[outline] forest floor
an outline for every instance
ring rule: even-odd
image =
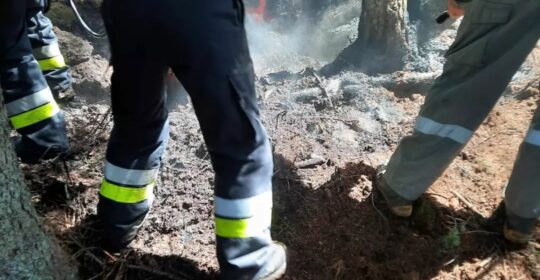
[[[259,69],[264,68],[254,59],[258,73],[257,86],[264,124],[273,142],[275,163],[273,237],[287,244],[290,253],[287,279],[540,279],[540,232],[535,232],[536,239],[527,248],[516,248],[505,242],[500,233],[501,221],[498,209],[519,147],[540,97],[540,48],[537,48],[515,80],[470,142],[444,174],[417,203],[414,215],[409,219],[399,219],[391,215],[373,186],[376,167],[387,160],[401,138],[411,132],[415,117],[437,72],[421,73],[403,72],[373,77],[351,71],[328,77],[321,77],[311,70],[262,73]],[[76,262],[84,279],[213,279],[217,277],[213,217],[213,172],[192,107],[184,96],[176,98],[170,104],[170,140],[164,158],[152,211],[129,251],[120,256],[113,256],[98,247],[94,222],[105,149],[112,122],[109,103],[110,90],[107,42],[86,37],[66,16],[54,17],[64,53],[73,69],[77,99],[62,106],[68,123],[73,155],[65,167],[62,162],[49,161],[37,166],[22,166],[37,208],[47,229],[57,237]]]

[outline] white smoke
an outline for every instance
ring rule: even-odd
[[[359,0],[347,0],[340,5],[331,7],[324,11],[318,19],[307,18],[302,16],[292,22],[284,22],[277,18],[269,22],[259,21],[248,15],[246,19],[246,26],[251,54],[253,59],[256,73],[260,76],[271,73],[282,71],[296,72],[308,67],[318,68],[332,61],[356,36],[358,20],[361,5]]]

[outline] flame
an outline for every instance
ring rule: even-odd
[[[266,0],[259,0],[258,7],[248,9],[248,13],[250,13],[254,14],[255,19],[257,22],[261,22],[266,20],[268,17],[266,14]]]

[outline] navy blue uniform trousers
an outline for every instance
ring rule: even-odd
[[[54,155],[66,151],[68,147],[64,118],[54,99],[45,79],[42,74],[39,65],[32,55],[32,48],[26,32],[26,1],[16,0],[1,0],[0,5],[0,84],[3,94],[3,99],[11,125],[23,136],[17,144],[18,155],[32,161],[50,155]]]
[[[154,187],[161,157],[168,139],[168,120],[163,89],[163,82],[168,69],[172,69],[189,93],[210,155],[215,173],[215,220],[217,240],[217,254],[223,277],[227,279],[250,279],[259,275],[274,254],[270,232],[272,201],[271,179],[273,168],[270,142],[260,120],[254,83],[254,72],[248,48],[244,25],[244,10],[242,0],[106,0],[103,5],[103,13],[111,45],[114,72],[112,78],[112,106],[114,117],[114,125],[106,155],[105,174],[100,191],[98,215],[104,227],[103,237],[106,246],[122,248],[133,240],[152,204]]]

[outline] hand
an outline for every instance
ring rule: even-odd
[[[448,12],[451,18],[459,18],[463,16],[464,14],[464,9],[460,7],[456,0],[448,0]]]

